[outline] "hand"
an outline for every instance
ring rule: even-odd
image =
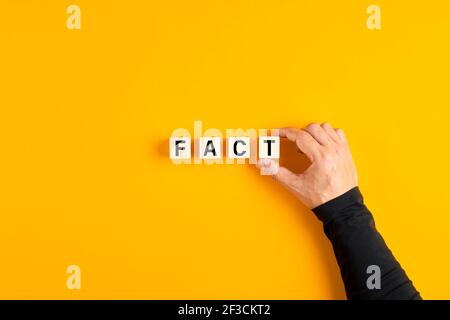
[[[313,123],[302,129],[288,128],[280,129],[280,137],[284,137],[296,143],[297,147],[308,157],[311,163],[307,170],[300,174],[296,174],[284,167],[279,167],[273,177],[283,185],[293,192],[305,205],[312,209],[322,204],[339,196],[358,185],[356,169],[351,154],[344,132],[340,129],[334,129],[330,124],[326,123],[320,125]],[[260,159],[257,165],[261,168],[267,168],[273,166],[274,162],[268,159]]]

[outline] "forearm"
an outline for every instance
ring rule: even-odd
[[[340,268],[348,299],[420,299],[420,296],[376,229],[372,215],[364,204],[358,188],[356,187],[342,195],[312,210],[324,224],[324,231],[331,242]],[[374,265],[379,267],[381,272],[381,289],[368,289],[367,280],[371,274],[367,272],[367,268]]]

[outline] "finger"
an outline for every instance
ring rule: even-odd
[[[347,139],[345,134],[343,130],[339,128],[335,130],[337,135],[338,135],[341,141],[345,143],[347,143]]]
[[[279,129],[279,136],[285,138],[286,138],[291,141],[296,142],[297,134],[299,130],[299,129],[287,127],[288,128],[283,128]]]
[[[262,170],[266,170],[275,168],[276,166],[276,170],[270,175],[281,184],[289,188],[292,188],[293,183],[294,184],[298,177],[298,175],[292,172],[288,169],[284,167],[280,167],[276,162],[270,159],[259,159],[257,162],[257,167]]]
[[[324,130],[329,136],[333,141],[338,142],[339,142],[339,138],[340,139],[333,127],[327,122],[323,122],[321,126]]]
[[[320,148],[320,144],[307,132],[303,130],[292,128],[284,128],[279,131],[280,137],[284,137],[296,143],[297,147],[312,161],[319,155]]]
[[[304,154],[304,152],[297,147],[299,146],[296,146],[296,151],[299,153]]]
[[[315,140],[323,146],[327,146],[333,143],[330,137],[322,127],[316,123],[311,123],[311,124],[304,128],[303,130],[307,131]]]

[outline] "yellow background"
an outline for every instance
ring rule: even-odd
[[[359,173],[360,186],[382,234],[424,298],[450,299],[449,214],[449,146],[450,2],[445,0],[415,1],[212,0],[192,1],[73,1],[81,7],[82,30],[66,29],[66,8],[72,1],[2,1],[0,14],[0,298],[164,298],[344,299],[343,287],[333,253],[317,219],[290,194],[249,165],[174,165],[168,159],[168,138],[175,128],[193,129],[193,120],[202,120],[205,128],[269,128],[327,120],[347,132]],[[382,11],[382,31],[371,31],[366,28],[367,5],[378,4]],[[70,291],[66,287],[66,266],[73,264],[81,266],[82,289]]]

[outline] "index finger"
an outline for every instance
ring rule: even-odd
[[[321,147],[319,143],[307,132],[303,130],[294,128],[280,128],[279,131],[279,136],[286,138],[291,141],[296,143],[296,144],[301,151],[306,154],[307,158],[308,157],[312,162],[317,155]]]

